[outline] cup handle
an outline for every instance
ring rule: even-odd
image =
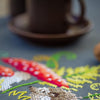
[[[77,22],[78,23],[80,23],[84,21],[85,10],[86,6],[85,8],[85,4],[84,0],[78,0],[80,4],[81,9],[81,13],[79,18]]]
[[[80,5],[81,10],[79,11],[81,12],[79,16],[79,17],[74,16],[70,10],[70,12],[67,16],[68,19],[70,24],[79,24],[83,22],[84,22],[85,10],[85,5],[84,0],[78,0]],[[74,18],[74,19],[73,20],[73,18]]]

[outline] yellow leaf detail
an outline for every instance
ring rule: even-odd
[[[32,97],[28,96],[22,96],[28,92],[26,91],[21,91],[17,92],[16,90],[12,91],[11,91],[8,96],[11,96],[11,94],[14,96],[20,94],[18,97],[18,99],[26,100],[30,99]],[[22,99],[22,98],[23,98],[24,99]]]
[[[65,67],[60,68],[56,73],[60,76],[63,76],[65,72]]]

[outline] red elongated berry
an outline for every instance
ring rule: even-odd
[[[13,70],[7,67],[5,67],[1,65],[0,66],[0,76],[10,77],[14,75],[14,74]]]
[[[33,61],[29,61],[24,59],[10,58],[2,58],[2,61],[7,63],[11,65],[17,69],[18,70],[29,73],[30,74],[33,76],[34,76],[38,79],[44,81],[57,85],[59,87],[64,86],[68,88],[69,88],[69,87],[66,81],[59,76],[50,69],[48,68],[44,65]]]

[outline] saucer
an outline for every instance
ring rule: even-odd
[[[86,19],[85,20],[85,24],[78,25],[80,24],[74,25],[75,24],[71,25],[71,26],[68,30],[67,32],[59,34],[44,34],[31,32],[28,28],[28,18],[27,14],[23,14],[19,15],[11,20],[9,23],[9,27],[11,31],[15,34],[19,35],[26,38],[30,40],[33,40],[34,42],[47,43],[56,43],[63,42],[67,42],[78,39],[80,37],[86,34],[92,29],[92,25],[90,21]]]

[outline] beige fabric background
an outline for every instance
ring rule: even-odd
[[[0,0],[0,17],[4,17],[8,15],[9,14],[9,10],[8,3],[9,5],[9,0]]]

